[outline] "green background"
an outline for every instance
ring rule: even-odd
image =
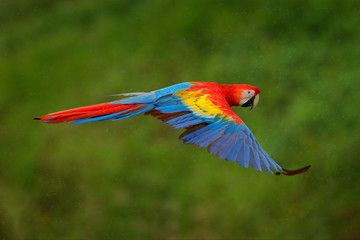
[[[360,59],[360,1],[262,1],[258,0],[232,1],[191,0],[163,1],[108,0],[104,1],[54,1],[2,0],[0,6],[0,239],[360,239],[359,119]],[[73,126],[69,124],[51,125],[33,121],[33,117],[60,110],[108,101],[103,95],[135,91],[149,91],[184,81],[207,81],[223,83],[247,83],[261,88],[260,104],[254,110],[235,108],[236,113],[244,120],[267,152],[284,168],[295,169],[311,164],[312,168],[305,174],[293,177],[276,176],[240,167],[233,163],[221,160],[196,147],[182,144],[177,138],[182,131],[172,129],[154,118],[141,116],[114,122],[106,121]]]

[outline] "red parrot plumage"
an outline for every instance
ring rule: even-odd
[[[70,121],[74,124],[106,120],[117,120],[141,114],[152,115],[160,119],[173,128],[182,128],[186,129],[179,138],[186,144],[196,145],[201,148],[207,147],[209,153],[214,154],[219,158],[235,162],[246,169],[249,165],[253,168],[260,171],[264,170],[271,173],[288,175],[294,175],[302,173],[308,170],[310,166],[295,170],[288,170],[281,167],[269,156],[259,144],[249,129],[240,118],[232,111],[231,106],[250,107],[250,110],[257,105],[259,100],[260,89],[246,84],[223,84],[207,82],[185,82],[149,92],[140,92],[120,94],[116,96],[126,96],[119,100],[88,106],[57,112],[34,118],[47,123],[57,123]]]

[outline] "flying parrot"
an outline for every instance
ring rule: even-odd
[[[269,156],[259,144],[249,129],[240,118],[232,111],[231,106],[237,106],[254,108],[259,102],[260,89],[246,84],[223,84],[208,82],[185,82],[149,92],[137,92],[111,95],[126,97],[119,100],[52,113],[34,119],[48,123],[57,123],[70,121],[75,124],[107,120],[118,120],[141,114],[154,116],[176,129],[182,128],[187,129],[178,137],[186,144],[191,144],[202,148],[207,147],[208,152],[215,155],[219,158],[234,162],[247,169],[249,165],[253,168],[260,171],[264,170],[269,173],[274,174],[294,175],[302,173],[308,170],[310,166],[295,170],[288,170],[281,167]]]

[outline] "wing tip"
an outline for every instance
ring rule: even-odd
[[[289,170],[282,168],[282,172],[276,172],[275,175],[279,175],[282,174],[288,176],[292,176],[304,173],[305,172],[312,166],[310,165],[307,166],[300,169],[294,170]]]

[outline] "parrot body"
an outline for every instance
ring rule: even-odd
[[[179,137],[185,144],[191,144],[202,148],[207,147],[209,153],[214,154],[219,158],[235,162],[246,168],[250,165],[253,168],[260,171],[264,170],[271,174],[273,169],[276,174],[295,175],[306,171],[310,166],[294,171],[284,169],[273,160],[269,156],[259,144],[249,129],[240,118],[232,111],[231,106],[240,106],[253,108],[258,104],[260,89],[246,84],[222,84],[207,82],[185,82],[149,92],[142,92],[119,94],[114,96],[125,96],[126,98],[114,101],[57,112],[42,116],[34,119],[49,123],[57,123],[70,121],[74,124],[106,120],[118,120],[141,114],[152,115],[160,119],[173,128],[186,128],[185,132]]]

